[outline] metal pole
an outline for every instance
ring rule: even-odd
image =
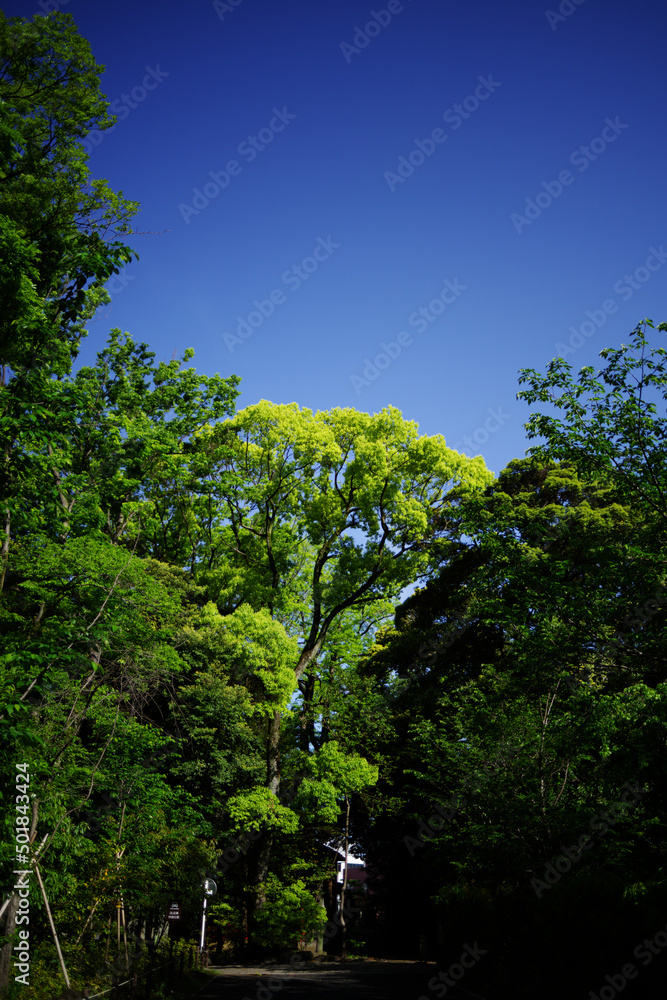
[[[200,949],[201,953],[204,949],[205,934],[206,924],[206,910],[207,900],[205,895],[203,902],[202,923],[201,930]]]

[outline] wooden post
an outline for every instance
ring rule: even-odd
[[[33,866],[38,879],[51,929],[63,974],[67,987],[70,988],[70,982],[65,965],[48,901],[45,889],[37,862],[33,859]]]
[[[126,968],[129,973],[129,960],[128,949],[127,934],[124,901],[122,894],[120,898],[121,906],[120,911],[123,931],[125,958]]]
[[[111,926],[113,913],[111,912],[109,916],[108,924],[107,937],[107,941],[105,951],[105,957],[104,959],[105,963],[108,961],[110,945]]]

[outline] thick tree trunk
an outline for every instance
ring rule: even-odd
[[[258,846],[258,851],[256,869],[256,885],[257,889],[255,899],[255,909],[258,910],[263,908],[266,902],[266,883],[268,878],[270,861],[273,844],[273,832],[267,829],[263,834]]]
[[[280,711],[275,711],[269,722],[267,741],[267,786],[272,793],[278,797],[280,792],[280,765],[279,746],[281,715]],[[264,905],[265,899],[264,885],[268,876],[273,838],[272,831],[268,830],[262,837],[258,845],[257,876],[258,889],[256,907],[260,908]]]
[[[299,722],[300,729],[299,734],[300,749],[308,755],[311,742],[314,747],[315,745],[314,721],[312,708],[315,692],[315,682],[316,678],[314,673],[305,673],[301,678],[299,682],[299,687],[303,700]]]
[[[255,919],[256,912],[264,907],[266,900],[266,884],[269,872],[273,841],[273,833],[271,829],[265,830],[257,846],[255,874],[255,882],[256,890],[253,909],[249,911],[248,930],[249,945],[252,947],[254,943]],[[280,711],[275,711],[273,715],[269,720],[267,738],[267,759],[266,784],[270,791],[278,797],[280,792],[280,765],[279,746],[281,715]]]

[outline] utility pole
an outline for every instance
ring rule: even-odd
[[[203,884],[204,896],[203,901],[202,918],[200,944],[200,954],[204,952],[205,944],[207,898],[216,894],[217,890],[217,884],[211,879],[207,878]]]

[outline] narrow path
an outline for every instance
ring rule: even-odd
[[[348,964],[334,963],[313,964],[295,971],[289,965],[246,967],[236,966],[215,969],[216,979],[205,985],[191,1000],[299,1000],[418,1000],[424,998],[435,1000],[442,995],[442,985],[437,993],[428,989],[428,983],[437,973],[438,967],[433,963],[381,962],[361,962]],[[463,988],[453,987],[446,990],[447,1000],[484,1000]]]

